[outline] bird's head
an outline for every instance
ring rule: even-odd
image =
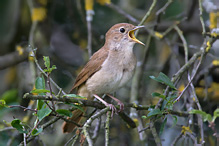
[[[136,38],[134,34],[135,30],[139,29],[145,26],[135,26],[131,24],[125,23],[120,23],[118,24],[117,24],[111,27],[106,34],[106,44],[108,44],[112,45],[112,44],[116,46],[120,44],[125,45],[129,45],[127,44],[134,45],[136,43],[138,43],[144,45],[144,43],[143,43],[137,39]]]

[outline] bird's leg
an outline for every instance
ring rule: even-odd
[[[111,95],[107,94],[107,96],[108,96],[117,102],[120,107],[119,113],[120,112],[124,110],[124,105],[120,100],[116,98]]]
[[[114,105],[112,104],[110,104],[103,100],[102,98],[95,94],[93,94],[94,97],[100,101],[106,106],[110,108],[110,110],[112,110],[111,118],[112,116],[113,118],[113,114],[117,111]]]

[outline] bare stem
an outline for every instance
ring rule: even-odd
[[[89,118],[86,122],[83,127],[83,131],[86,138],[89,146],[93,146],[93,140],[92,140],[88,131],[88,129],[91,125],[92,122],[97,118],[101,116],[106,113],[106,112],[110,110],[110,108],[108,107],[106,108],[105,108],[100,111],[94,115]]]
[[[109,123],[111,116],[111,111],[108,111],[107,113],[107,117],[105,127],[105,146],[109,146],[109,132],[110,128],[109,130],[110,122]]]

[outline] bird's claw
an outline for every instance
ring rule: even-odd
[[[108,104],[105,106],[109,107],[112,112],[111,115],[112,118],[113,116],[114,115],[112,114],[117,113],[117,111],[116,107],[112,104]]]
[[[124,109],[124,104],[122,102],[118,102],[118,104],[120,107],[119,111],[117,112],[122,112]]]

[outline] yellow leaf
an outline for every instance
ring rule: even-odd
[[[208,41],[207,40],[207,44],[206,51],[208,52],[210,50],[211,46],[210,42]]]
[[[16,50],[18,51],[19,55],[23,55],[24,50],[23,49],[19,44],[17,47],[16,45]]]
[[[24,116],[22,120],[24,122],[28,122],[30,117],[28,116]]]
[[[111,0],[95,0],[100,4],[102,5],[106,4],[110,4],[111,2]]]
[[[32,51],[29,53],[28,60],[30,61],[34,61],[34,59]]]
[[[155,36],[156,36],[161,39],[163,38],[163,35],[161,33],[157,32],[155,32]]]
[[[182,132],[184,136],[186,133],[187,132],[192,133],[191,129],[189,127],[183,126],[182,127],[181,134]]]
[[[210,12],[209,15],[210,24],[209,27],[210,29],[217,28],[217,18],[218,16],[216,12]]]
[[[85,0],[85,9],[86,11],[91,10],[93,10],[93,2],[94,4],[93,0]]]
[[[138,127],[139,123],[139,122],[137,118],[134,118],[132,119]],[[130,127],[127,123],[127,127],[130,128]]]
[[[182,92],[183,91],[185,87],[184,84],[181,84],[179,88],[177,89]]]
[[[211,33],[212,38],[213,37],[215,37],[219,36],[219,34],[215,32]]]
[[[213,60],[212,64],[215,66],[219,66],[219,60]]]
[[[32,13],[32,19],[33,23],[35,21],[43,21],[46,17],[46,9],[43,7],[39,7],[37,8],[33,8]]]
[[[192,98],[194,102],[195,100],[196,102],[195,97]]]
[[[36,89],[35,86],[35,84],[32,90],[35,90]],[[38,95],[38,93],[31,93],[34,95]]]

